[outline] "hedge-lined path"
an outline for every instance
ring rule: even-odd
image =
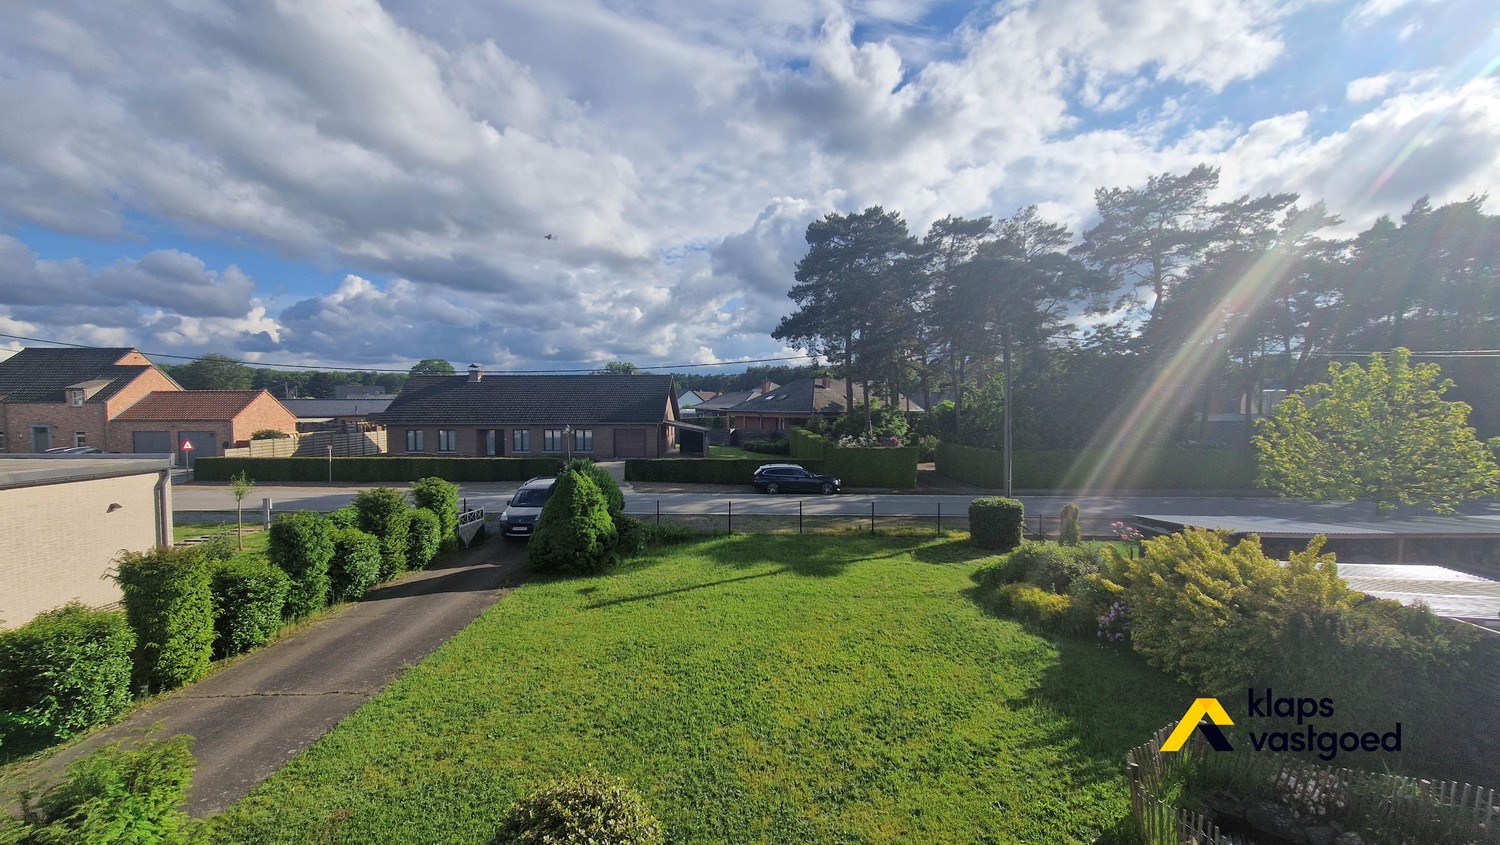
[[[136,737],[159,724],[161,738],[182,733],[194,736],[193,752],[199,763],[189,795],[188,812],[202,817],[226,808],[308,747],[350,713],[446,641],[524,580],[527,570],[525,547],[494,538],[449,556],[434,568],[411,574],[230,665],[208,679],[167,696],[114,725],[0,783],[0,805],[9,805],[26,784],[54,779],[69,762],[106,743]]]

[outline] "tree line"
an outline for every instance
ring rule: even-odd
[[[1202,164],[1185,174],[1162,173],[1140,186],[1096,189],[1097,222],[1080,236],[1030,206],[1005,219],[944,217],[918,239],[898,213],[876,206],[858,212],[828,215],[810,225],[790,296],[796,306],[771,336],[823,357],[848,383],[848,408],[895,402],[903,393],[933,411],[927,425],[948,439],[979,446],[997,446],[1004,370],[1011,366],[1016,448],[1075,448],[1089,443],[1115,410],[1154,382],[1173,413],[1158,438],[1175,444],[1204,439],[1211,415],[1242,413],[1246,422],[1230,439],[1248,448],[1253,408],[1265,389],[1292,389],[1321,379],[1337,356],[1408,347],[1420,353],[1500,348],[1500,218],[1483,212],[1483,195],[1436,207],[1423,197],[1398,220],[1383,216],[1353,237],[1332,233],[1343,221],[1320,203],[1301,205],[1297,194],[1279,193],[1212,203],[1220,171]],[[1500,433],[1500,378],[1484,358],[1444,357],[1443,369],[1457,384],[1452,395],[1475,406],[1473,424],[1486,434]],[[1187,381],[1173,367],[1193,361]]]

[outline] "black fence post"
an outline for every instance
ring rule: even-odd
[[[660,527],[661,521],[661,513],[660,500],[656,500],[656,525]]]
[[[941,498],[939,498],[937,504],[937,535],[941,537],[943,533],[942,526],[942,506]]]
[[[875,502],[871,502],[870,532],[873,536],[875,532]]]
[[[732,518],[733,514],[732,509],[732,500],[728,500],[728,511],[727,534],[732,535]]]
[[[799,506],[799,534],[802,534],[804,530],[803,523],[803,502],[799,500],[798,504]]]

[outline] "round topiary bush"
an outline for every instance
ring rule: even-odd
[[[585,774],[565,779],[538,790],[517,802],[509,809],[503,824],[493,841],[494,845],[659,845],[664,841],[660,825],[649,811],[640,795],[622,782],[596,773]]]
[[[531,565],[537,572],[567,574],[596,574],[607,570],[617,562],[615,546],[618,537],[604,496],[590,476],[574,471],[561,474],[538,520],[537,527],[527,549]]]

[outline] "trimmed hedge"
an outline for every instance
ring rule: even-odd
[[[436,476],[451,481],[520,481],[555,473],[560,461],[559,457],[517,458],[475,458],[368,456],[332,458],[333,480],[337,482],[408,482]],[[240,472],[246,472],[260,483],[299,481],[310,482],[328,482],[330,460],[326,458],[243,458],[213,457],[194,460],[194,476],[200,481],[227,481]]]
[[[1018,547],[1022,543],[1024,507],[1020,501],[998,497],[972,499],[969,510],[971,541],[982,549],[997,551],[1009,551]]]
[[[792,457],[808,469],[807,461],[821,462],[823,469],[818,471],[839,477],[847,487],[884,487],[908,489],[916,486],[917,468],[920,450],[917,446],[895,447],[866,447],[848,448],[840,447],[823,437],[804,430],[795,428],[788,431]]]
[[[10,721],[51,732],[62,739],[101,723],[122,712],[131,703],[131,655],[136,639],[123,613],[91,610],[75,602],[42,614],[15,630],[0,633],[0,708]]]
[[[625,464],[626,481],[683,483],[752,484],[754,471],[765,464],[780,462],[775,460],[745,459],[709,459],[674,458],[670,459],[626,459]],[[827,471],[821,462],[811,461],[797,461],[802,466],[812,473],[822,473]]]
[[[410,521],[410,512],[405,494],[389,488],[379,488],[360,492],[351,503],[359,515],[358,528],[377,537],[381,545],[382,563],[379,581],[388,581],[407,568],[407,544]]]
[[[439,536],[442,544],[457,540],[457,534],[459,499],[459,487],[439,477],[429,477],[417,480],[413,485],[409,494],[415,507],[428,509],[439,518]]]
[[[291,579],[291,586],[284,609],[284,617],[290,620],[302,618],[326,606],[329,592],[329,563],[334,553],[332,534],[334,523],[315,511],[302,511],[292,514],[282,514],[271,524],[266,553],[271,562],[283,570]]]
[[[441,546],[441,531],[439,517],[427,508],[417,508],[409,512],[409,517],[406,552],[406,567],[413,570],[423,569],[428,566],[436,556]]]
[[[338,602],[359,600],[364,597],[369,588],[378,583],[381,565],[381,553],[379,539],[354,527],[335,527],[332,534],[334,552],[328,568],[330,601]]]
[[[264,644],[281,628],[285,603],[291,587],[291,579],[282,569],[261,558],[214,562],[211,571],[211,585],[214,603],[215,653],[220,656],[237,654]]]
[[[1257,470],[1255,452],[1223,450],[1145,448],[1116,453],[1100,450],[1016,451],[1013,463],[1013,487],[1017,489],[1077,489],[1086,484],[1097,489],[1253,489]],[[939,474],[980,487],[995,489],[1004,488],[1003,455],[1001,451],[943,443],[937,447],[936,468]]]
[[[792,428],[787,431],[791,457],[799,461],[806,460],[822,460],[825,456],[825,451],[832,447],[832,443],[824,437],[820,435],[801,428]]]
[[[114,578],[121,586],[126,614],[136,639],[134,654],[134,680],[137,686],[153,690],[171,689],[196,681],[205,675],[210,664],[215,636],[214,605],[209,564],[192,548],[158,548],[144,553],[124,552],[116,562]]]

